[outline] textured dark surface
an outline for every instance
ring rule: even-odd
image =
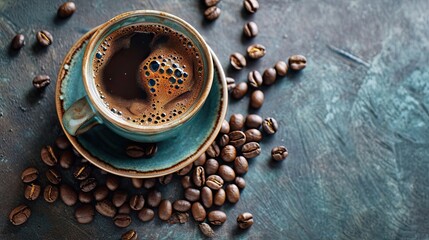
[[[269,88],[264,89],[266,101],[259,114],[276,118],[281,126],[279,132],[262,143],[263,154],[250,162],[250,171],[245,177],[248,184],[236,206],[224,206],[229,220],[221,227],[215,229],[218,237],[225,239],[233,237],[259,239],[429,239],[429,72],[428,61],[429,32],[428,1],[344,1],[320,0],[304,1],[280,0],[260,1],[261,7],[254,16],[244,14],[240,0],[223,0],[220,5],[221,17],[211,24],[203,20],[203,1],[136,1],[76,1],[77,11],[70,19],[58,20],[54,17],[61,0],[22,1],[2,0],[0,4],[0,177],[1,207],[0,228],[0,239],[117,239],[126,230],[115,227],[111,220],[97,215],[93,223],[79,226],[73,217],[73,209],[60,202],[49,204],[40,199],[35,202],[28,203],[33,211],[30,220],[24,225],[16,227],[8,222],[7,215],[12,208],[25,201],[19,175],[26,166],[36,166],[45,169],[39,158],[40,147],[52,143],[60,131],[54,107],[54,81],[41,95],[33,90],[31,81],[36,74],[46,73],[55,79],[61,61],[70,47],[82,34],[119,13],[135,9],[154,9],[168,11],[186,20],[199,30],[216,53],[230,76],[234,76],[239,81],[244,81],[248,71],[255,69],[262,70],[280,59],[286,60],[289,55],[299,53],[308,57],[308,67],[301,73],[285,77]],[[169,225],[158,220],[143,224],[135,218],[130,228],[136,228],[141,238],[202,238],[196,223]],[[228,68],[228,55],[236,51],[244,53],[248,43],[263,43],[267,48],[267,55],[237,74]],[[235,216],[244,211],[253,212],[255,225],[247,231],[236,230]],[[269,154],[272,146],[285,144],[291,153],[284,163],[272,163]],[[35,33],[42,29],[50,31],[54,37],[54,44],[45,50],[35,46]],[[242,27],[246,20],[255,20],[261,32],[255,39],[248,41],[242,38]],[[24,33],[27,44],[18,54],[9,50],[9,44],[15,33]],[[230,103],[229,115],[234,112],[248,113],[248,97],[240,101]],[[163,196],[172,200],[183,193],[176,193],[177,185],[171,185],[163,190]],[[328,45],[359,56],[367,65],[331,50]]]

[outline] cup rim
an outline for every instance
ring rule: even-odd
[[[90,39],[84,53],[82,68],[82,75],[85,91],[92,105],[101,116],[110,123],[126,131],[137,133],[143,133],[153,135],[168,131],[186,122],[194,116],[202,107],[210,92],[213,80],[214,69],[212,57],[208,45],[201,35],[197,30],[184,20],[174,15],[162,11],[152,10],[135,10],[133,11],[125,12],[114,17],[101,25]],[[93,77],[86,74],[92,66],[92,62],[90,58],[91,52],[97,45],[97,43],[100,39],[110,27],[120,21],[135,16],[155,16],[171,20],[177,23],[183,27],[193,35],[201,46],[202,54],[207,57],[207,82],[202,90],[201,95],[190,111],[186,111],[182,116],[182,117],[161,125],[153,125],[149,126],[145,125],[130,124],[127,120],[118,117],[112,112],[104,106],[102,100],[97,98],[97,93],[95,85],[90,84],[89,78]]]

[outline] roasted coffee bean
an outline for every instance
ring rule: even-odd
[[[236,181],[234,181],[238,188],[243,189],[246,187],[246,183],[244,178],[240,177],[236,177],[235,180]]]
[[[257,36],[258,32],[258,27],[256,23],[254,22],[248,22],[244,25],[243,30],[243,34],[247,37],[252,38],[256,36]]]
[[[165,175],[158,178],[160,184],[165,185],[169,184],[171,182],[173,175],[171,174],[167,174],[169,175]]]
[[[138,189],[141,188],[142,188],[144,180],[145,179],[137,178],[132,178],[131,181],[133,186]]]
[[[204,0],[205,3],[207,7],[209,7],[217,5],[220,1],[221,0]]]
[[[184,192],[185,199],[187,199],[189,201],[194,202],[199,200],[200,198],[200,190],[193,188],[189,188],[185,189],[185,194]]]
[[[22,34],[18,34],[12,39],[11,46],[14,50],[18,50],[22,48],[26,44],[25,41],[25,36]]]
[[[182,184],[183,189],[189,188],[193,186],[192,181],[190,176],[186,176],[182,177],[181,182],[181,186]]]
[[[248,161],[243,156],[239,156],[235,158],[234,163],[234,169],[236,173],[241,175],[247,173],[248,171]]]
[[[128,194],[127,192],[122,190],[119,190],[114,192],[112,198],[112,202],[115,207],[121,207],[126,202],[128,198]]]
[[[206,154],[210,157],[214,158],[219,156],[220,152],[220,149],[215,140],[209,147],[206,151]]]
[[[248,11],[247,12],[251,13],[255,13],[258,9],[259,8],[259,4],[257,0],[244,0],[243,3],[244,8]]]
[[[209,187],[205,186],[201,189],[201,201],[205,208],[210,208],[213,204],[213,193],[211,189]]]
[[[269,135],[271,135],[277,132],[278,128],[278,124],[276,120],[273,118],[269,117],[263,120],[262,127],[265,133]]]
[[[230,131],[230,127],[229,122],[224,119],[222,122],[221,129],[220,128],[220,133],[224,134],[228,134]]]
[[[217,160],[213,159],[208,159],[205,164],[204,167],[206,176],[207,175],[211,175],[216,173],[219,167],[219,164]],[[208,180],[208,178],[206,178],[206,183]]]
[[[117,214],[113,219],[114,224],[118,227],[122,228],[126,228],[127,227],[131,224],[132,220],[130,216],[131,215],[125,214]]]
[[[148,208],[143,208],[143,209],[139,211],[138,216],[139,219],[144,222],[150,221],[154,218],[155,214],[153,210]]]
[[[224,183],[224,180],[218,175],[210,175],[207,179],[206,183],[207,184],[205,185],[214,190],[218,190],[221,189]]]
[[[278,76],[285,76],[287,73],[288,69],[288,65],[283,61],[278,61],[275,65],[274,67]]]
[[[129,205],[127,204],[122,204],[124,205],[120,206],[117,212],[123,214],[129,214],[131,213],[131,209]]]
[[[192,205],[191,209],[192,215],[195,221],[200,222],[204,221],[206,217],[206,210],[205,210],[203,205],[199,202],[194,202]]]
[[[230,125],[230,129],[231,131],[240,130],[244,127],[245,120],[243,115],[241,114],[232,114],[230,118],[229,125]]]
[[[80,191],[78,195],[78,198],[81,203],[91,203],[93,201],[94,197],[92,193],[88,192],[84,192]]]
[[[20,225],[26,222],[31,215],[31,211],[29,207],[23,204],[21,204],[13,209],[9,214],[9,221],[14,225]]]
[[[250,72],[249,71],[248,78],[248,85],[249,85],[254,88],[258,88],[262,86],[263,81],[262,76],[259,71],[255,70]]]
[[[218,174],[224,181],[229,182],[227,181],[232,181],[234,180],[236,175],[234,171],[230,166],[226,165],[222,165],[219,167]]]
[[[249,142],[249,143],[244,144],[241,150],[243,156],[247,158],[247,159],[256,157],[257,156],[261,153],[261,148],[259,144],[260,143],[254,142]]]
[[[174,212],[168,221],[169,224],[175,224],[179,223],[181,224],[185,223],[189,221],[189,215],[188,213],[178,212]]]
[[[250,107],[255,108],[253,109],[258,109],[262,107],[264,100],[264,93],[260,90],[256,90],[254,91],[253,91],[250,97]]]
[[[74,177],[78,180],[84,180],[89,177],[92,171],[91,167],[87,164],[85,164],[77,166],[73,174]]]
[[[114,191],[118,188],[120,183],[119,182],[119,178],[116,176],[112,175],[108,175],[106,181],[106,186],[109,190]]]
[[[165,199],[163,200],[162,200],[159,206],[158,215],[158,217],[162,220],[166,221],[167,220],[171,217],[172,213],[172,205],[170,201],[166,199]]]
[[[145,201],[144,196],[140,194],[135,194],[137,195],[133,195],[130,199],[129,206],[130,204],[131,209],[138,211],[142,209],[144,207]]]
[[[45,30],[43,30],[38,32],[37,31],[36,38],[37,40],[40,45],[46,47],[52,44],[53,40],[52,34]]]
[[[62,178],[60,172],[59,172],[55,169],[52,168],[46,171],[46,176],[49,182],[55,185],[57,185],[61,182]]]
[[[55,141],[55,145],[60,149],[62,150],[66,150],[66,149],[70,148],[71,144],[67,137],[65,135],[61,135],[57,137]]]
[[[144,188],[147,189],[153,188],[156,184],[156,178],[148,178],[144,180],[143,185]]]
[[[225,187],[226,196],[227,198],[230,203],[234,203],[238,202],[240,197],[240,193],[238,187],[234,184],[230,184]]]
[[[173,205],[173,209],[180,212],[184,212],[189,211],[191,207],[191,203],[189,201],[185,200],[177,200],[175,201],[174,201]]]
[[[197,166],[194,170],[192,177],[193,183],[196,185],[194,186],[200,187],[204,185],[205,183],[205,172],[203,167],[201,166]]]
[[[56,156],[54,152],[52,147],[50,146],[46,146],[42,148],[41,153],[41,158],[44,163],[49,166],[54,166],[58,161]]]
[[[237,223],[240,229],[246,229],[252,226],[254,222],[253,219],[253,215],[250,213],[246,212],[239,215],[238,215],[237,219]]]
[[[272,159],[274,159],[276,161],[281,161],[287,158],[288,154],[288,151],[286,147],[282,146],[277,146],[273,148],[271,152]]]
[[[226,147],[224,146],[228,145],[229,141],[229,137],[228,134],[222,134],[219,139],[219,146],[222,147]]]
[[[157,150],[157,144],[155,143],[151,143],[137,144],[138,143],[131,145],[126,148],[126,153],[129,157],[134,158],[148,158],[152,157],[156,154]]]
[[[80,188],[82,192],[89,192],[95,189],[97,185],[97,182],[95,178],[88,178],[84,180],[80,183]]]
[[[39,197],[41,190],[41,189],[40,185],[31,183],[32,184],[27,185],[24,192],[24,195],[26,199],[31,201],[35,200]]]
[[[46,202],[51,203],[55,202],[57,200],[59,193],[57,186],[47,185],[44,190],[44,198]]]
[[[294,56],[290,56],[288,60],[289,68],[295,71],[299,71],[305,68],[307,63],[307,59],[304,56],[300,55],[292,55]]]
[[[273,68],[266,68],[264,72],[262,77],[263,79],[263,84],[267,85],[268,86],[274,84],[276,80],[276,70]]]
[[[103,185],[99,185],[101,186],[97,186],[94,191],[94,197],[96,201],[100,201],[105,199],[105,197],[106,199],[109,193],[109,191],[107,187]]]
[[[206,223],[202,223],[198,225],[200,230],[203,234],[204,235],[209,238],[213,238],[215,236],[215,232],[213,230],[210,226],[210,225]]]
[[[215,193],[214,198],[214,205],[218,206],[222,206],[224,203],[226,199],[226,194],[224,189],[222,188],[221,188]]]
[[[78,223],[84,224],[89,223],[93,221],[95,215],[95,211],[93,206],[89,204],[85,204],[76,208],[74,216]]]
[[[251,44],[247,49],[247,53],[250,58],[255,59],[259,59],[265,56],[266,52],[266,47],[260,44]]]
[[[208,218],[209,223],[213,225],[222,225],[227,219],[227,218],[226,214],[222,211],[218,210],[214,210],[214,211],[209,212],[207,216]]]
[[[69,2],[71,1],[63,3],[60,7],[59,7],[57,12],[57,16],[61,18],[66,18],[71,16],[76,10],[76,6],[74,2]]]
[[[242,146],[246,141],[246,135],[241,131],[233,131],[229,133],[230,142],[228,143],[237,148]]]
[[[64,184],[60,186],[60,197],[63,202],[68,206],[72,206],[75,204],[76,204],[78,196],[74,189],[69,185],[65,184]]]
[[[38,178],[38,175],[39,173],[37,169],[33,167],[28,167],[22,172],[21,176],[21,180],[25,183],[30,183],[34,181]]]
[[[65,169],[69,169],[73,164],[75,160],[75,156],[72,150],[65,150],[61,155],[59,161],[60,166]]]
[[[182,176],[186,175],[187,174],[192,170],[192,166],[193,166],[192,164],[188,164],[188,165],[178,171],[177,170],[177,175]]]
[[[220,16],[221,12],[221,9],[215,6],[213,6],[208,8],[207,8],[204,13],[205,18],[210,21],[212,21],[216,19]]]
[[[247,128],[250,128],[259,129],[263,121],[263,119],[258,115],[254,114],[250,114],[246,117],[245,124]]]
[[[207,158],[206,153],[204,153],[200,155],[197,160],[194,161],[193,165],[196,166],[200,166],[204,165],[204,162],[205,164]]]
[[[230,63],[234,69],[239,70],[243,69],[247,64],[245,57],[241,54],[237,52],[236,52],[231,55],[230,56]]]
[[[128,231],[123,234],[122,233],[121,240],[136,240],[138,239],[138,235],[136,231],[134,230],[130,230]]]
[[[232,162],[236,158],[237,152],[235,147],[231,145],[226,145],[222,150],[220,155],[222,160],[226,162]]]
[[[106,199],[96,203],[95,208],[97,211],[97,212],[106,217],[108,217],[112,218],[116,215],[117,211],[117,210],[111,201],[110,201]]]
[[[255,129],[252,128],[245,131],[246,138],[246,142],[259,142],[261,141],[263,137],[261,132],[259,130]]]
[[[236,85],[232,91],[232,97],[236,99],[240,99],[244,97],[246,94],[248,90],[248,84],[245,82],[240,82],[240,83]]]
[[[148,193],[147,200],[147,205],[151,207],[158,207],[162,199],[162,193],[156,190],[152,190]]]
[[[231,93],[234,88],[235,88],[236,84],[234,79],[230,77],[226,77],[227,87],[229,93]]]

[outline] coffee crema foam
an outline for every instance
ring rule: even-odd
[[[144,24],[126,26],[115,31],[105,38],[98,48],[93,63],[94,77],[98,93],[107,108],[121,118],[139,125],[160,125],[178,118],[183,114],[193,108],[194,104],[200,97],[204,81],[204,70],[200,55],[199,49],[195,47],[191,40],[182,34],[164,25]]]

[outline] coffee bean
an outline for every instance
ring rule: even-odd
[[[95,187],[94,196],[95,200],[98,201],[104,200],[108,196],[109,192],[108,188],[106,186],[102,185]]]
[[[257,129],[253,129],[253,128],[245,131],[246,138],[246,142],[260,142],[263,138],[262,133]]]
[[[276,80],[276,70],[273,68],[266,68],[264,72],[262,77],[263,79],[263,84],[267,85],[268,86],[274,84]]]
[[[185,200],[177,200],[175,201],[174,201],[173,205],[173,209],[180,212],[184,212],[189,211],[191,207],[191,203],[189,201]]]
[[[143,209],[139,211],[138,216],[139,219],[144,222],[150,221],[154,218],[155,214],[153,210],[148,208],[143,208]]]
[[[287,73],[288,69],[288,65],[283,61],[278,61],[275,65],[274,67],[278,76],[285,76]]]
[[[123,234],[122,233],[121,240],[136,240],[138,239],[138,235],[136,231],[134,230],[130,230],[128,231]]]
[[[212,191],[209,187],[205,186],[201,189],[201,198],[202,204],[203,204],[205,208],[210,208],[213,204],[213,195]]]
[[[192,179],[195,186],[200,187],[204,185],[205,183],[205,172],[203,167],[201,166],[197,166],[194,170],[193,172]]]
[[[144,188],[147,189],[153,188],[156,184],[156,179],[154,178],[148,178],[144,180],[143,185]]]
[[[96,203],[95,208],[97,212],[106,217],[108,217],[112,218],[116,215],[117,211],[117,210],[111,201],[110,201],[106,199]]]
[[[224,146],[228,145],[229,141],[229,136],[226,134],[222,134],[218,141],[219,141],[219,146],[222,147],[226,147]]]
[[[287,158],[288,154],[288,151],[286,147],[282,146],[277,146],[273,148],[271,152],[272,159],[274,159],[276,161],[281,161]]]
[[[244,25],[243,30],[243,34],[247,37],[252,38],[256,36],[257,36],[258,32],[258,27],[256,23],[254,22],[248,22]]]
[[[232,162],[236,158],[237,152],[235,147],[231,145],[228,145],[224,147],[221,152],[221,155],[220,155],[223,161],[224,160],[226,162]]]
[[[254,114],[250,114],[246,117],[245,124],[247,128],[250,128],[259,129],[263,121],[263,119],[258,115]]]
[[[61,182],[62,178],[60,173],[55,169],[52,168],[47,171],[46,172],[46,176],[49,182],[55,185],[57,185]]]
[[[78,223],[84,224],[92,222],[94,218],[95,212],[94,208],[92,205],[88,204],[83,204],[85,205],[82,205],[77,208],[76,208],[74,216]]]
[[[234,88],[235,88],[236,84],[234,79],[230,77],[226,77],[227,87],[229,93],[231,93]]]
[[[92,171],[91,167],[87,164],[83,164],[76,167],[75,171],[73,172],[73,176],[78,180],[84,180],[89,177]]]
[[[44,190],[44,198],[46,202],[51,203],[55,202],[57,200],[59,193],[57,186],[47,185]]]
[[[124,205],[120,206],[117,212],[120,213],[125,214],[129,214],[131,213],[131,209],[129,205],[127,204],[122,204]]]
[[[84,180],[80,183],[80,188],[82,192],[89,192],[95,189],[97,185],[97,182],[95,178],[88,178]]]
[[[112,175],[108,175],[106,181],[106,186],[109,190],[114,191],[118,188],[120,183],[119,182],[119,178],[116,176]]]
[[[167,220],[171,217],[172,213],[172,205],[170,201],[166,199],[162,200],[159,206],[158,217],[162,220],[166,221]]]
[[[140,144],[134,143],[136,144],[131,145],[126,148],[126,153],[129,157],[134,158],[148,158],[152,157],[156,154],[157,150],[157,144],[155,143],[144,143]]]
[[[188,165],[178,171],[177,170],[177,175],[182,176],[186,175],[187,174],[191,171],[193,166],[192,164],[188,164]]]
[[[66,18],[71,16],[76,11],[76,7],[74,2],[65,2],[59,7],[57,12],[57,16],[61,18]]]
[[[239,215],[238,215],[237,219],[237,223],[240,229],[246,229],[252,226],[254,222],[253,219],[253,215],[250,213],[246,212]]]
[[[237,52],[236,52],[231,55],[230,56],[230,63],[234,69],[239,70],[240,70],[246,66],[247,65],[245,57],[241,54]]]
[[[205,185],[214,190],[218,190],[221,189],[224,183],[224,180],[218,175],[210,175],[207,179],[206,183],[207,184]]]
[[[255,158],[256,156],[260,155],[261,151],[261,147],[260,147],[259,143],[255,142],[250,142],[243,145],[243,146],[241,150],[243,156],[247,158],[247,159],[251,158]]]
[[[187,188],[184,193],[185,199],[187,199],[189,201],[194,202],[199,200],[200,198],[200,190],[193,188]]]
[[[195,221],[200,222],[204,221],[206,217],[206,211],[203,206],[200,202],[194,202],[192,205],[191,209],[192,215]]]
[[[236,175],[234,171],[230,166],[226,165],[222,165],[219,167],[218,174],[223,180],[228,182],[229,181],[233,181]]]
[[[260,90],[256,90],[254,91],[253,91],[250,97],[250,107],[255,108],[253,109],[258,109],[262,107],[264,100],[264,93]]]
[[[71,144],[67,137],[65,135],[61,135],[57,137],[55,141],[55,145],[60,149],[62,150],[66,150],[66,149],[70,148]]]
[[[35,200],[39,197],[41,190],[41,189],[40,185],[31,183],[32,184],[27,185],[24,192],[24,195],[26,199],[31,201]]]
[[[269,117],[263,120],[262,127],[265,133],[269,135],[271,135],[277,132],[278,128],[278,124],[276,120],[273,118]]]
[[[165,185],[169,184],[171,182],[173,175],[171,174],[167,174],[169,175],[165,175],[158,178],[160,184]]]
[[[230,119],[229,123],[231,131],[240,130],[244,127],[245,120],[243,115],[241,114],[232,114],[230,118]]]
[[[212,238],[215,236],[215,232],[213,230],[210,226],[209,224],[205,223],[201,223],[200,225],[199,223],[199,228],[202,233],[207,237]]]
[[[43,30],[38,32],[37,31],[36,38],[37,40],[40,45],[46,47],[52,44],[53,40],[52,34],[45,30]]]
[[[76,204],[78,196],[74,189],[70,186],[70,185],[64,184],[60,186],[60,197],[63,202],[68,206],[72,206],[75,204]]]
[[[218,161],[214,159],[208,159],[205,164],[204,167],[206,176],[207,175],[211,175],[216,173],[218,169],[219,165]],[[208,177],[206,180],[207,183],[208,179]]]
[[[11,45],[12,49],[17,50],[21,49],[26,44],[25,41],[25,36],[22,34],[17,34],[12,40]]]
[[[22,172],[21,176],[21,180],[25,183],[30,183],[34,181],[38,178],[38,175],[39,173],[37,169],[33,167],[28,167]]]
[[[247,173],[248,171],[248,161],[242,156],[238,156],[234,161],[234,168],[236,173],[241,175]]]
[[[214,205],[218,206],[222,206],[224,203],[226,199],[226,194],[224,189],[222,188],[221,188],[215,193],[214,198]]]
[[[118,227],[123,228],[124,228],[128,227],[131,223],[132,221],[130,215],[126,214],[117,214],[113,219],[114,224]]]
[[[290,56],[288,60],[289,68],[295,71],[299,71],[305,68],[307,63],[307,59],[304,56],[300,55],[292,55],[294,56]]]
[[[169,224],[175,224],[179,223],[181,224],[185,223],[189,221],[189,215],[188,213],[178,212],[174,212],[168,221]]]
[[[258,9],[259,8],[259,4],[257,0],[244,0],[243,3],[244,7],[247,11],[247,12],[251,13],[255,13]]]
[[[207,20],[212,21],[216,19],[220,16],[221,12],[220,8],[216,7],[217,6],[212,6],[205,10],[204,15]]]
[[[92,193],[88,192],[84,192],[80,191],[78,195],[78,198],[81,203],[91,203],[93,201],[94,197]]]
[[[114,192],[112,198],[112,202],[115,207],[122,207],[120,206],[124,205],[128,198],[128,194],[127,192],[122,190],[119,190]]]
[[[162,193],[156,190],[151,190],[148,194],[147,198],[147,202],[148,206],[153,207],[158,207],[162,199]]]
[[[234,203],[238,202],[240,197],[240,193],[238,187],[234,184],[230,184],[226,186],[225,190],[227,199],[230,203]]]
[[[249,85],[254,88],[258,88],[262,86],[263,81],[262,76],[259,71],[255,70],[250,72],[249,71],[248,78],[248,85]]]
[[[237,148],[242,146],[246,141],[246,135],[241,131],[233,131],[229,133],[230,142],[228,143]]]
[[[136,194],[131,197],[130,200],[129,204],[132,210],[136,210],[137,211],[141,210],[144,206],[145,202],[144,196],[140,194]]]
[[[133,186],[138,189],[141,188],[142,188],[144,180],[145,179],[137,178],[132,178],[131,181]]]
[[[220,149],[215,140],[208,148],[206,151],[206,154],[210,157],[214,158],[219,156],[220,154]]]
[[[52,147],[50,146],[46,146],[42,148],[41,153],[41,158],[44,163],[49,166],[54,166],[58,161],[56,156],[54,152]]]
[[[260,44],[252,44],[247,48],[247,52],[248,56],[252,59],[259,59],[265,56],[266,52],[266,47]]]
[[[248,90],[248,86],[246,82],[240,82],[240,83],[236,85],[232,91],[232,97],[236,99],[240,99],[244,97],[246,94]]]
[[[21,204],[13,209],[9,214],[9,221],[14,225],[20,225],[26,222],[31,215],[31,211],[29,207],[23,204]]]
[[[207,7],[209,7],[217,5],[220,1],[221,0],[204,0],[205,3]]]
[[[209,212],[209,214],[207,215],[209,223],[213,225],[221,225],[227,220],[227,216],[226,215],[223,211],[218,210],[214,210],[214,211]]]
[[[186,176],[182,177],[181,182],[181,186],[182,184],[183,189],[189,188],[193,186],[192,181],[190,176]]]
[[[65,150],[61,155],[59,161],[60,166],[65,169],[69,169],[73,164],[75,160],[75,158],[74,154],[72,150]]]
[[[197,160],[195,160],[193,164],[196,166],[200,166],[204,165],[204,162],[205,164],[207,158],[206,153],[204,153],[200,155]]]

